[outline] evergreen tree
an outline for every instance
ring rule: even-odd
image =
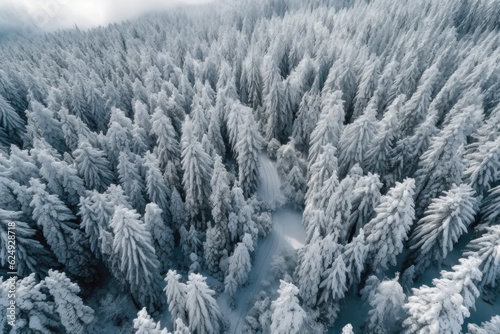
[[[344,117],[344,112],[342,94],[339,90],[329,94],[322,98],[322,102],[321,113],[318,121],[311,135],[310,139],[308,161],[311,166],[313,164],[321,153],[324,145],[331,144],[334,148],[339,148],[339,143],[343,128]]]
[[[499,332],[500,330],[500,316],[493,316],[489,321],[485,322],[482,323],[480,327],[474,324],[468,324],[468,334],[494,334]]]
[[[250,254],[253,250],[253,242],[251,234],[245,234],[242,239],[242,241],[237,244],[232,255],[228,258],[229,267],[228,276],[233,276],[238,286],[242,286],[247,283],[248,275],[251,269],[251,261]]]
[[[73,153],[78,171],[79,175],[83,178],[87,189],[94,189],[100,192],[104,191],[112,182],[114,178],[104,152],[92,146],[88,141],[81,137],[79,137],[78,147]]]
[[[480,146],[475,150],[465,155],[466,166],[463,179],[469,183],[478,195],[484,195],[500,178],[500,173],[498,172],[500,169],[500,135],[496,140],[488,141]]]
[[[94,262],[90,253],[88,243],[74,222],[76,218],[66,206],[61,202],[57,196],[48,194],[46,190],[46,186],[36,179],[30,179],[32,199],[30,206],[32,209],[32,218],[42,230],[45,239],[60,263],[64,264],[65,268],[71,275],[89,280],[95,279],[95,270],[93,267]]]
[[[376,116],[377,112],[374,103],[370,103],[367,107],[363,114],[352,123],[347,125],[344,130],[340,139],[339,158],[339,175],[344,176],[356,163],[363,164],[367,156],[367,152],[376,135]]]
[[[132,153],[123,150],[119,155],[117,168],[120,182],[123,189],[133,206],[139,213],[143,213],[146,203],[144,196],[145,189],[145,185],[141,175],[137,161],[137,156],[134,160]]]
[[[190,330],[200,334],[217,333],[221,331],[222,320],[222,316],[216,301],[213,296],[215,293],[206,283],[206,278],[199,274],[191,273],[186,284],[186,312],[188,316],[188,321]]]
[[[399,127],[397,123],[404,98],[404,96],[400,96],[395,99],[386,112],[382,120],[378,122],[377,133],[370,144],[370,147],[366,154],[366,162],[363,163],[363,168],[368,171],[381,175],[385,175],[390,171],[391,153],[396,140],[399,136]]]
[[[145,189],[150,202],[157,204],[162,211],[163,217],[167,222],[170,221],[171,214],[169,209],[170,205],[170,194],[169,187],[167,186],[159,168],[159,162],[157,158],[154,154],[147,152],[144,157],[144,165],[146,169],[146,185]]]
[[[38,333],[47,334],[64,331],[59,314],[55,311],[55,304],[51,299],[45,286],[44,281],[40,282],[36,279],[36,275],[33,273],[28,276],[16,280],[16,300],[16,318],[15,327],[9,332],[23,334]],[[7,323],[7,307],[9,306],[8,293],[11,283],[0,278],[0,308],[2,308],[2,312],[0,316],[1,323],[0,328],[3,332]]]
[[[113,243],[113,252],[111,257],[112,269],[113,274],[119,279],[123,277],[129,287],[133,297],[140,305],[144,305],[149,309],[154,309],[160,305],[158,291],[160,291],[161,279],[159,272],[160,265],[153,246],[153,240],[150,233],[146,228],[136,211],[132,210],[120,205],[115,210],[111,224],[114,236]]]
[[[371,333],[378,333],[382,334],[389,333],[400,333],[401,325],[404,313],[403,307],[406,297],[401,286],[398,282],[398,274],[393,280],[385,280],[380,283],[374,292],[373,299],[372,297],[369,301],[371,308],[368,314],[368,320],[366,326],[366,330]]]
[[[382,185],[377,174],[368,173],[368,175],[360,178],[355,184],[352,195],[352,208],[348,224],[349,228],[348,233],[348,240],[351,240],[353,236],[373,218],[375,208],[379,203],[381,195],[380,191],[382,187]]]
[[[186,320],[186,310],[187,287],[185,283],[180,282],[181,275],[177,274],[176,270],[169,270],[165,278],[166,283],[166,287],[164,289],[167,298],[168,306],[169,311],[172,316],[172,319],[179,319],[182,321]]]
[[[489,227],[485,227],[484,232],[482,235],[474,239],[468,244],[466,253],[465,251],[463,256],[476,257],[481,261],[479,268],[482,273],[482,279],[478,285],[478,287],[491,286],[495,287],[500,274],[500,264],[498,260],[500,240],[500,226],[496,225]]]
[[[304,95],[300,103],[298,112],[294,122],[292,136],[295,140],[296,146],[301,152],[307,153],[309,148],[308,146],[311,140],[310,137],[318,121],[319,115],[320,115],[321,103],[318,90],[314,87]]]
[[[292,283],[288,283],[280,279],[280,287],[278,291],[279,296],[276,300],[272,302],[272,306],[273,314],[272,312],[271,332],[278,334],[297,334],[301,332],[307,317],[306,313],[300,305],[297,296],[299,289]]]
[[[286,109],[284,103],[285,98],[282,78],[277,67],[273,63],[270,57],[268,55],[264,60],[263,83],[264,81],[263,98],[263,106],[267,121],[264,125],[265,139],[270,140],[274,138],[280,141],[286,139],[285,133],[283,131],[291,120],[287,116],[285,113]]]
[[[257,189],[259,180],[259,153],[262,147],[260,134],[252,114],[248,114],[244,122],[239,129],[239,138],[236,145],[238,168],[239,169],[238,176],[239,183],[243,191],[246,198],[250,197]]]
[[[482,214],[481,220],[484,226],[493,225],[500,215],[500,185],[495,187],[490,190],[487,197],[482,201],[481,208],[481,216]]]
[[[418,223],[410,238],[410,248],[416,252],[414,264],[420,273],[433,263],[438,263],[442,262],[458,240],[462,234],[467,232],[467,228],[474,220],[474,216],[478,209],[478,205],[477,200],[474,196],[474,191],[467,185],[461,185],[444,192],[444,195],[433,200]]]
[[[388,191],[387,195],[381,196],[380,203],[375,209],[375,217],[365,226],[366,240],[369,247],[369,252],[368,259],[370,267],[378,271],[382,269],[387,269],[388,264],[396,265],[396,257],[403,249],[403,243],[406,239],[414,218],[414,204],[413,199],[415,183],[414,179],[407,179],[402,183],[398,183]]]
[[[21,144],[24,135],[25,129],[25,123],[23,119],[19,116],[9,102],[0,94],[0,126],[4,131],[7,136],[1,139],[11,143]]]
[[[183,185],[186,196],[186,210],[189,218],[197,222],[199,227],[203,227],[208,217],[208,212],[211,188],[209,183],[211,179],[213,162],[211,158],[203,149],[201,145],[197,140],[194,134],[191,121],[188,117],[183,125],[182,148]]]
[[[323,266],[319,240],[305,246],[305,247],[299,250],[298,257],[298,265],[296,269],[295,275],[297,278],[297,283],[300,293],[301,299],[303,300],[304,304],[310,307],[314,307],[316,304],[319,291],[319,287],[321,282],[321,275],[324,269]]]
[[[229,240],[229,231],[227,226],[229,215],[232,209],[231,204],[229,181],[229,177],[224,165],[220,156],[216,156],[215,159],[213,172],[211,180],[211,186],[212,190],[210,198],[212,206],[212,216],[216,226],[218,227],[223,234],[222,239],[218,241],[222,244],[227,244]]]
[[[337,172],[337,166],[336,149],[331,145],[329,144],[323,147],[323,153],[320,154],[316,162],[312,164],[308,172],[308,177],[306,197],[306,206],[315,202],[315,198],[320,192],[320,190],[323,185],[325,181],[331,177],[332,173]]]
[[[94,311],[88,306],[84,305],[82,300],[78,295],[80,289],[78,285],[67,278],[65,273],[51,270],[49,270],[48,275],[44,280],[44,284],[48,289],[54,300],[57,312],[61,318],[61,322],[68,333],[89,333],[94,319]]]
[[[362,273],[364,269],[369,249],[369,247],[366,242],[364,233],[363,229],[360,229],[358,234],[352,241],[345,245],[342,255],[346,266],[348,287],[354,285],[359,282]]]
[[[297,166],[294,166],[286,177],[283,181],[281,185],[281,189],[283,194],[294,207],[298,208],[302,208],[304,204],[304,200],[306,188],[306,180],[301,169]]]
[[[148,313],[145,307],[138,312],[137,317],[133,321],[133,325],[136,334],[170,334],[166,329],[161,329],[161,326],[159,322],[157,324]]]
[[[166,167],[168,162],[172,161],[177,168],[181,167],[179,159],[180,155],[180,146],[177,138],[177,134],[169,117],[164,114],[163,110],[158,107],[151,117],[151,132],[156,138],[156,145],[154,151],[160,162],[160,167],[163,171]]]
[[[172,230],[166,225],[162,217],[162,210],[154,203],[148,203],[145,208],[144,221],[146,230],[150,232],[152,239],[154,248],[160,264],[159,269],[160,273],[165,273],[170,264],[174,249],[174,239]]]
[[[53,255],[45,249],[43,245],[36,239],[36,230],[31,227],[28,223],[19,220],[24,218],[22,212],[16,212],[0,209],[0,237],[1,243],[4,247],[0,250],[0,262],[3,266],[7,267],[9,255],[15,254],[16,266],[18,275],[23,276],[27,276],[34,272],[40,277],[46,275],[49,268],[54,266],[54,262]],[[12,240],[15,240],[15,245],[11,245]]]
[[[335,259],[331,267],[326,270],[323,275],[326,276],[321,283],[319,288],[323,289],[319,301],[321,303],[336,303],[343,298],[348,288],[346,283],[347,277],[347,269],[345,264],[341,256]]]

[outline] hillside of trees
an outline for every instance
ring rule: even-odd
[[[4,269],[0,285],[0,333],[99,333],[198,334],[227,333],[230,320],[222,310],[220,295],[228,296],[229,307],[248,302],[253,306],[244,319],[243,333],[338,333],[338,316],[361,311],[350,306],[357,301],[368,306],[359,322],[342,325],[341,333],[445,333],[500,334],[500,3],[494,0],[302,0],[239,0],[178,9],[104,27],[6,38],[0,42],[0,264],[7,269],[9,226],[16,226],[16,328],[7,324],[9,283]],[[302,211],[306,245],[281,257],[276,253],[268,288],[249,302],[237,298],[242,286],[261,283],[247,280],[260,244],[272,227],[273,211],[281,205]],[[256,193],[260,185],[259,156],[267,154],[278,169],[284,200],[269,204]],[[478,302],[489,304],[494,316],[478,321],[470,318]]]

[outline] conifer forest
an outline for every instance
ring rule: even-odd
[[[345,334],[500,334],[500,0],[221,0],[210,3],[178,7],[90,29],[75,28],[0,38],[0,334],[218,334],[293,334],[316,333]]]

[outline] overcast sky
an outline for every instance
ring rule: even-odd
[[[53,31],[62,28],[70,28],[76,25],[83,29],[120,21],[136,17],[151,11],[155,11],[164,10],[180,4],[190,4],[205,3],[212,0],[0,0],[0,33],[15,30],[23,30],[28,31],[35,28],[47,31]]]

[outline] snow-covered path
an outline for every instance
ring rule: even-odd
[[[234,334],[241,333],[245,321],[245,317],[252,306],[253,297],[257,295],[262,289],[261,283],[269,279],[269,270],[273,255],[279,254],[281,250],[287,247],[291,247],[295,249],[302,247],[305,242],[305,232],[301,222],[302,216],[301,212],[294,210],[286,206],[276,210],[272,216],[272,229],[264,239],[259,240],[259,244],[254,258],[254,262],[249,277],[249,281],[248,285],[239,289],[236,298],[236,308],[233,310],[228,307],[227,298],[226,294],[221,294],[218,299],[219,304],[224,316],[230,321],[229,333]],[[276,169],[273,163],[265,154],[260,155],[260,169],[261,183],[258,192],[262,199],[269,203],[280,201],[282,195],[280,189],[280,179]]]

